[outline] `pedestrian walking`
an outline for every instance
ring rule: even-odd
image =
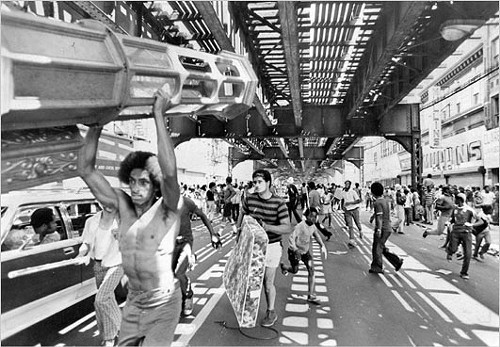
[[[309,192],[309,200],[308,204],[309,208],[310,208],[314,207],[317,211],[321,211],[322,209],[321,197],[320,194],[316,188],[316,186],[314,182],[310,181],[308,184]],[[324,227],[318,220],[315,225],[322,234],[326,237],[326,241],[327,241],[331,238],[332,234],[332,232],[331,232]]]
[[[254,187],[254,193],[250,193],[243,199],[241,212],[237,223],[238,231],[237,241],[241,230],[241,226],[243,219],[243,215],[248,215],[254,218],[259,222],[269,238],[269,242],[266,253],[264,281],[264,288],[267,306],[266,315],[260,324],[265,327],[269,327],[275,324],[278,318],[275,310],[276,290],[274,283],[275,280],[276,270],[279,265],[282,253],[282,248],[281,241],[283,235],[289,234],[291,230],[287,207],[285,202],[279,197],[271,192],[271,174],[266,170],[256,170],[252,176]]]
[[[181,314],[184,316],[190,316],[193,310],[193,291],[191,287],[191,282],[186,271],[194,266],[193,247],[193,234],[191,226],[192,216],[197,215],[201,220],[210,233],[211,244],[213,248],[217,249],[221,247],[220,236],[214,230],[208,218],[192,199],[183,196],[183,204],[181,210],[180,230],[176,238],[176,242],[173,253],[173,267],[176,278],[179,279],[182,296]]]
[[[351,189],[351,181],[347,180],[345,183],[344,191],[342,193],[343,206],[345,219],[348,229],[349,234],[349,238],[348,247],[356,247],[356,242],[354,238],[354,233],[353,220],[356,225],[358,229],[360,239],[363,239],[363,234],[361,224],[359,220],[359,204],[361,200],[357,192],[353,189]]]
[[[404,189],[405,199],[404,209],[405,213],[405,225],[408,226],[413,222],[412,214],[413,208],[413,196],[408,189]]]
[[[291,223],[292,215],[295,217],[297,224],[298,222],[299,224],[302,219],[298,213],[297,211],[297,207],[299,199],[299,193],[297,187],[292,183],[291,183],[287,185],[287,192],[288,198],[287,205],[289,217]]]
[[[294,230],[289,237],[289,246],[287,251],[290,264],[290,267],[280,262],[281,271],[285,276],[289,273],[296,274],[299,269],[299,261],[302,261],[305,265],[308,272],[308,292],[307,301],[314,304],[318,305],[319,303],[315,294],[315,278],[313,257],[311,251],[312,239],[314,238],[321,248],[321,251],[326,261],[327,258],[327,249],[321,238],[315,225],[318,218],[318,212],[316,208],[311,208],[304,211],[304,215],[305,219],[295,226]]]
[[[215,182],[211,182],[210,184],[209,182],[209,188],[206,193],[207,209],[207,215],[210,222],[213,222],[216,212],[216,204],[215,200],[216,188],[216,184]]]
[[[374,215],[375,225],[372,248],[372,262],[369,271],[371,273],[383,273],[383,261],[382,256],[385,256],[388,261],[395,267],[395,271],[399,271],[403,263],[403,260],[393,253],[386,247],[386,243],[391,234],[392,230],[390,215],[390,201],[383,197],[384,189],[382,185],[378,182],[374,182],[370,188],[372,194],[375,199],[374,206]]]
[[[452,256],[457,250],[459,245],[461,244],[464,252],[463,263],[460,273],[460,277],[466,280],[470,279],[468,273],[472,252],[472,230],[473,226],[472,222],[476,217],[476,212],[465,203],[466,199],[466,195],[460,192],[455,199],[456,206],[452,209],[451,224],[450,241],[447,248],[447,260],[452,261]]]
[[[406,196],[403,191],[401,185],[397,184],[395,186],[395,202],[394,211],[396,219],[393,224],[393,230],[399,234],[404,234],[405,209],[404,206],[406,202]]]
[[[326,219],[328,219],[328,226],[332,228],[332,216],[333,210],[332,212],[333,195],[330,191],[326,191],[323,197],[322,198],[322,209],[321,214],[323,217],[323,221],[322,219],[321,223],[324,224]]]
[[[122,316],[121,311],[115,296],[115,290],[120,283],[124,273],[119,245],[117,229],[118,225],[115,212],[104,209],[87,220],[82,235],[82,244],[79,249],[78,257],[89,256],[93,263],[93,269],[96,282],[97,292],[94,302],[97,326],[102,339],[102,345],[107,346],[114,346],[117,340]]]
[[[483,206],[482,210],[480,212],[477,216],[478,223],[473,225],[473,235],[475,236],[476,240],[473,255],[473,259],[474,259],[480,262],[484,261],[484,254],[486,254],[491,244],[490,224],[492,223],[491,213],[486,213],[491,211],[487,207]],[[483,240],[486,242],[481,246]]]

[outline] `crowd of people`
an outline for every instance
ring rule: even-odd
[[[466,280],[472,250],[471,235],[475,234],[477,239],[474,257],[481,260],[489,245],[488,226],[493,221],[493,211],[498,211],[498,186],[493,193],[486,187],[479,193],[476,189],[442,186],[436,187],[431,177],[427,177],[420,186],[415,188],[398,185],[384,188],[378,181],[363,189],[347,180],[343,185],[325,185],[308,182],[297,187],[292,183],[287,184],[285,196],[278,195],[268,170],[258,170],[253,173],[251,183],[237,185],[230,176],[222,183],[210,182],[208,186],[190,187],[178,182],[174,147],[162,116],[170,104],[171,92],[166,84],[155,96],[153,111],[157,134],[159,153],[132,152],[122,161],[118,175],[119,180],[130,187],[129,191],[113,188],[95,166],[98,141],[103,126],[96,125],[89,128],[78,157],[79,173],[101,205],[103,211],[87,221],[79,256],[89,256],[93,261],[98,292],[95,303],[98,326],[104,345],[171,345],[180,315],[192,313],[192,292],[186,272],[193,263],[191,220],[200,218],[211,235],[211,244],[216,249],[221,247],[220,236],[211,225],[218,213],[222,215],[222,221],[228,224],[238,243],[244,214],[253,217],[261,226],[268,237],[263,286],[267,307],[261,325],[267,327],[274,325],[278,318],[275,307],[277,292],[274,284],[278,267],[284,275],[297,272],[299,261],[304,262],[308,271],[309,292],[306,300],[313,304],[319,304],[314,292],[315,283],[313,258],[311,252],[313,238],[320,244],[323,257],[328,255],[321,233],[327,242],[333,234],[332,213],[343,213],[349,237],[348,247],[356,248],[356,238],[363,239],[364,235],[359,216],[364,196],[366,210],[373,211],[374,232],[370,273],[383,274],[383,255],[399,271],[404,262],[386,247],[387,240],[393,232],[404,233],[404,227],[414,222],[431,223],[438,218],[436,230],[425,230],[423,236],[438,235],[447,231],[446,247],[449,260],[461,244],[465,261],[460,275]],[[124,273],[128,279],[128,294],[125,306],[121,312],[112,293]],[[40,231],[41,240],[47,238],[53,228],[53,218],[34,215],[32,219]],[[283,242],[287,237],[289,266],[281,262]],[[292,227],[292,214],[298,223]]]

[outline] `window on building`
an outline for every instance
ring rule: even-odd
[[[474,93],[473,98],[473,104],[475,105],[479,104],[479,93]]]
[[[461,109],[460,111],[460,105],[461,107],[460,103],[457,103],[456,106],[456,114],[460,114]]]
[[[493,66],[497,66],[499,63],[499,39],[498,37],[493,40],[492,41],[492,64]]]
[[[499,95],[496,95],[491,98],[492,115],[498,115],[499,113]]]

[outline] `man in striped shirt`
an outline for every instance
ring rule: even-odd
[[[289,234],[292,230],[290,224],[288,210],[285,201],[270,191],[271,183],[271,174],[266,170],[256,170],[252,176],[254,187],[254,193],[247,195],[242,202],[242,212],[239,217],[238,222],[238,240],[240,235],[243,215],[248,215],[256,219],[266,232],[269,239],[265,262],[266,266],[264,278],[264,286],[267,306],[266,316],[261,323],[262,326],[269,327],[275,324],[277,317],[275,310],[276,289],[274,283],[276,270],[280,263],[282,252],[281,240],[283,235]]]

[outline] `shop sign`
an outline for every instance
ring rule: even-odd
[[[442,137],[442,133],[441,112],[438,110],[434,110],[432,114],[431,119],[429,130],[429,134],[430,146],[432,148],[439,148],[441,147]]]
[[[468,132],[453,136],[452,138],[446,139],[446,143],[443,142],[441,149],[424,148],[424,158],[423,163],[424,169],[431,169],[435,171],[441,172],[474,167],[483,165],[483,154],[484,152],[482,143],[479,139],[483,138],[485,132],[483,128],[477,128]]]

